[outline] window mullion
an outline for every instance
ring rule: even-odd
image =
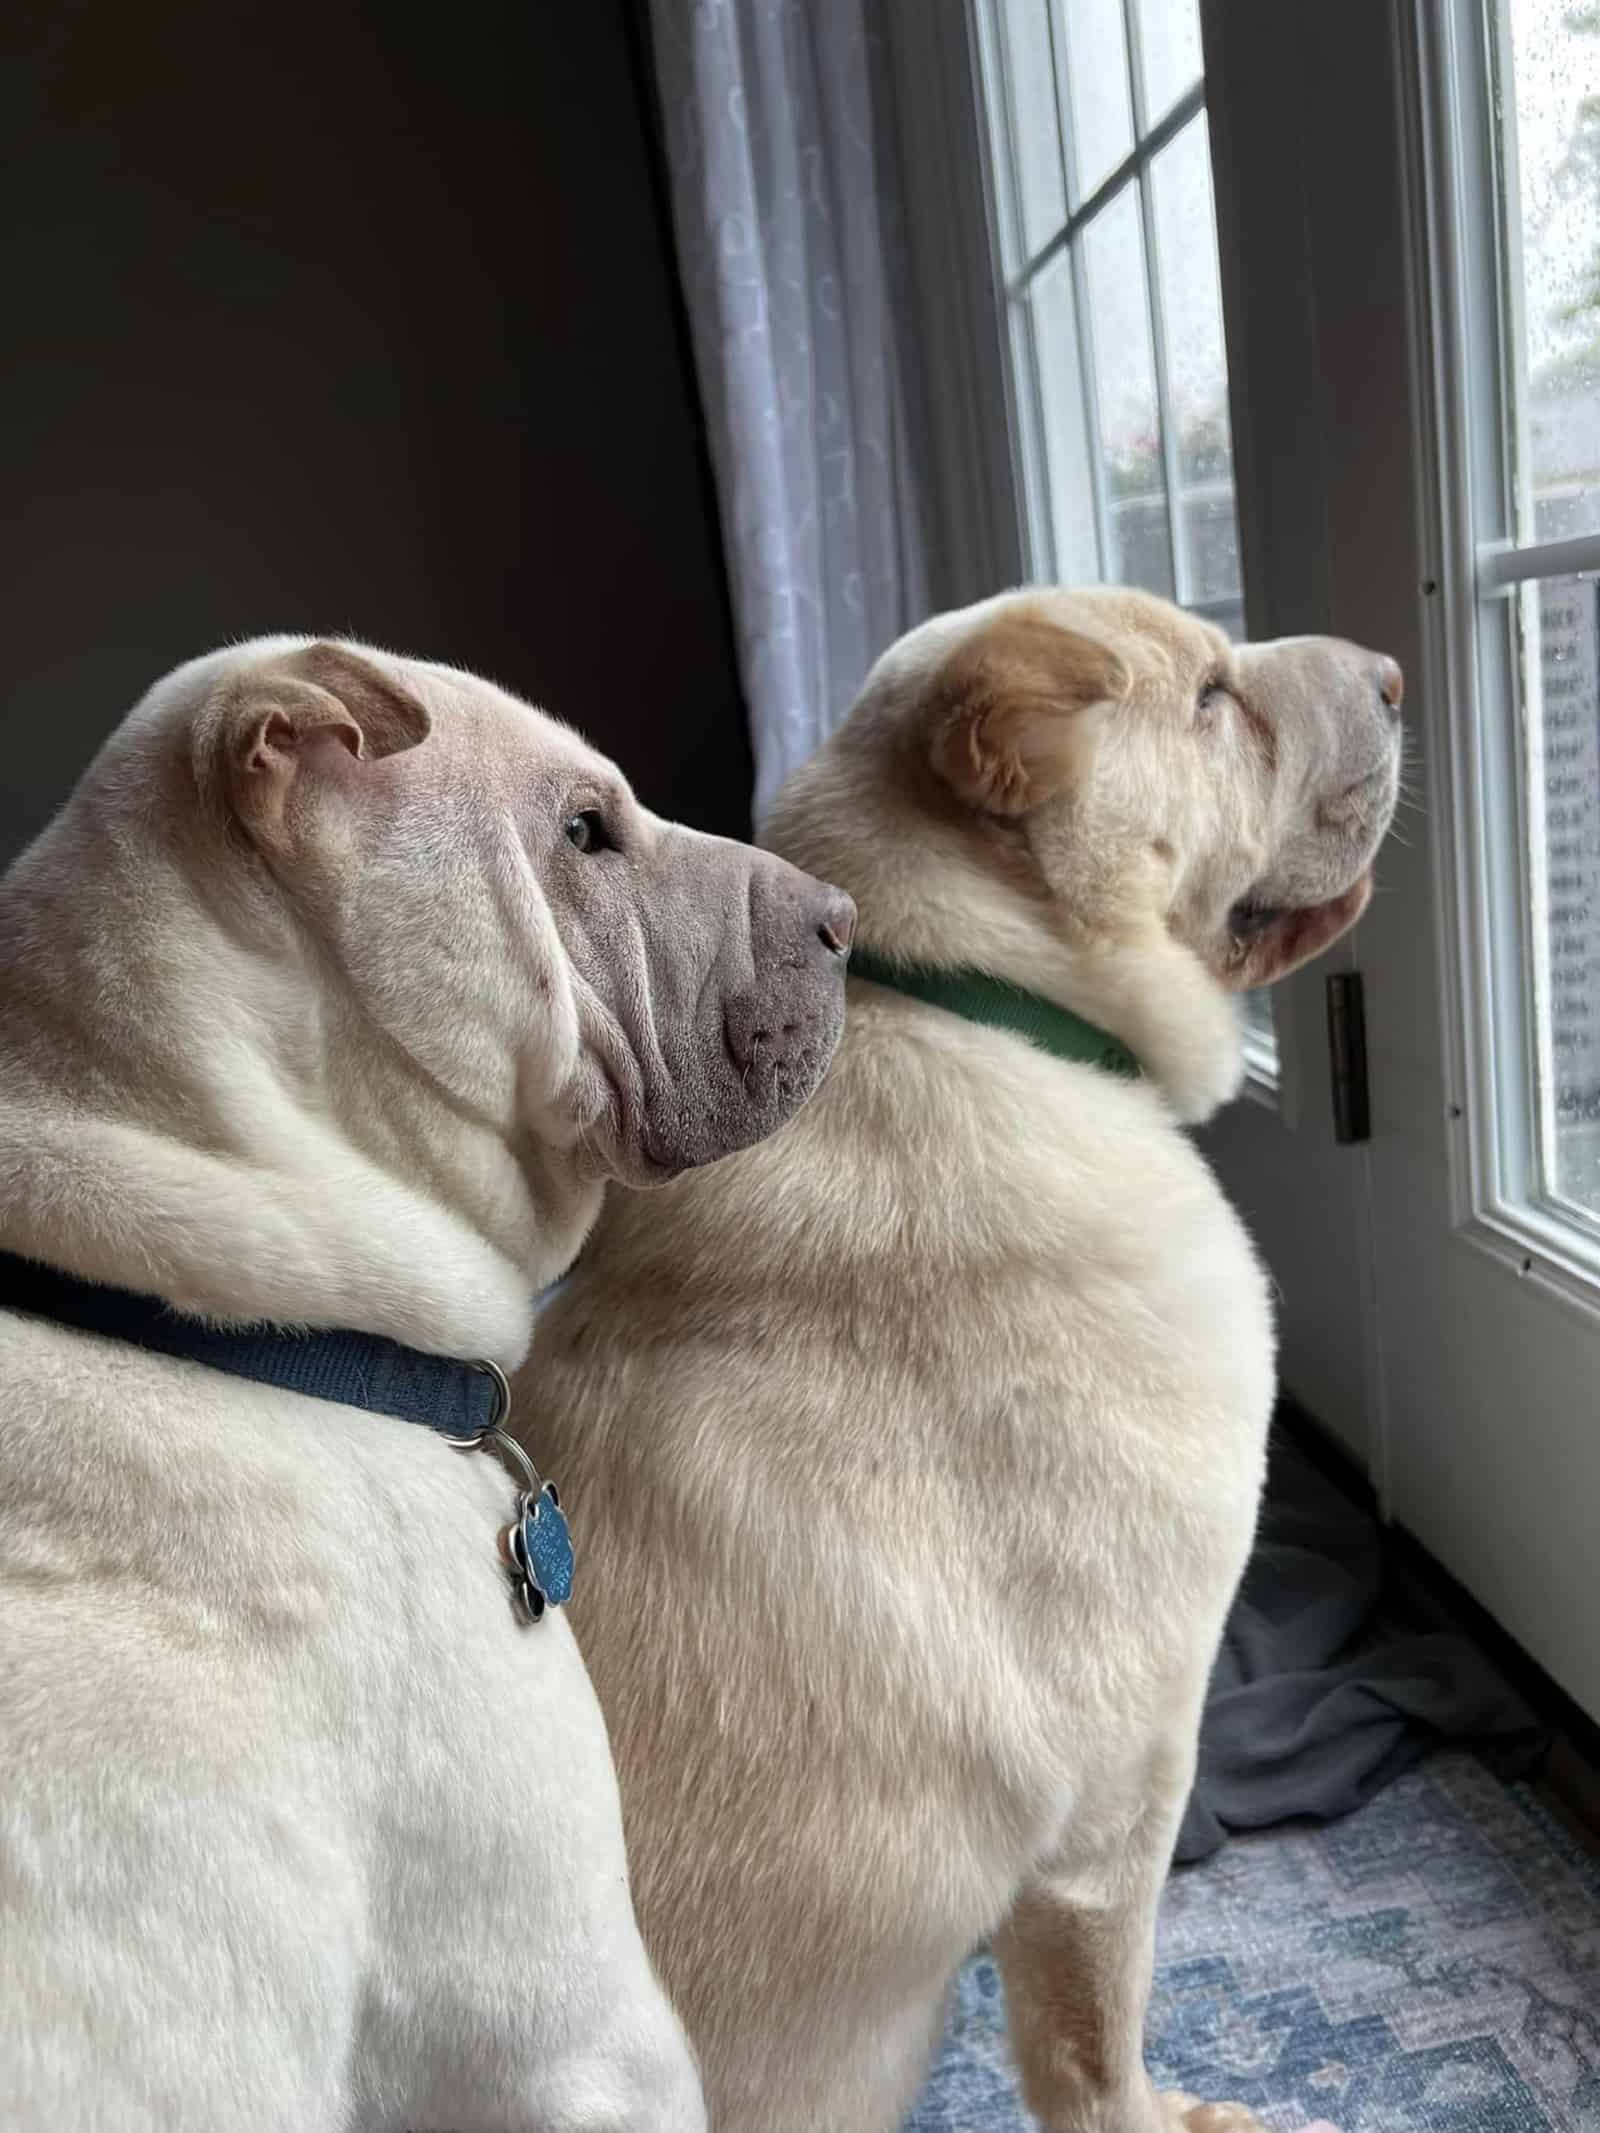
[[[1013,79],[1013,59],[992,0],[988,12],[990,42],[1000,93],[998,101],[1007,177],[1004,205],[1010,245],[1018,256],[1025,254],[1022,207],[1021,152],[1016,121],[1017,101]],[[1042,384],[1031,304],[1023,275],[1015,287],[1002,293],[1016,392],[1028,400],[1028,408],[1018,413],[1032,439],[1043,437],[1041,401]],[[1019,486],[1028,516],[1027,546],[1037,549],[1041,532],[1049,544],[1050,568],[1054,575],[1054,533],[1049,510],[1039,511],[1032,493],[1034,482],[1019,468]],[[1017,365],[1019,342],[1025,346],[1025,361]]]
[[[1061,138],[1068,218],[1062,240],[1067,248],[1073,293],[1074,330],[1077,344],[1085,426],[1086,451],[1100,575],[1104,579],[1112,574],[1114,552],[1104,460],[1099,395],[1083,247],[1076,233],[1081,211],[1072,159],[1066,148],[1066,113],[1070,107],[1071,49],[1065,11],[1049,0],[1052,58],[1056,81],[1058,129]]]
[[[990,40],[999,81],[996,117],[1000,118],[1007,180],[1002,199],[1005,247],[1018,257],[1025,259],[1027,247],[1022,208],[1022,178],[1016,114],[1016,98],[1012,81],[1013,63],[1008,41],[998,20],[993,20]]]
[[[1172,406],[1165,313],[1161,290],[1150,163],[1145,144],[1146,110],[1142,59],[1134,0],[1123,0],[1125,43],[1136,156],[1141,157],[1137,176],[1154,372],[1166,518],[1173,577],[1173,594],[1179,604],[1187,604],[1191,590],[1189,562],[1180,516],[1178,448]]]
[[[1144,170],[1138,180],[1147,288],[1167,522],[1173,569],[1174,598],[1181,605],[1188,605],[1191,587],[1187,547],[1180,524],[1179,461],[1171,398],[1165,316],[1156,257],[1156,235],[1150,174]]]
[[[1480,596],[1487,597],[1528,580],[1600,573],[1600,532],[1577,535],[1564,540],[1520,547],[1493,543],[1481,544],[1478,553],[1478,580]]]
[[[1059,18],[1055,0],[1043,0],[1050,46],[1058,154],[1062,176],[1067,230],[1072,227],[1079,205],[1076,176],[1068,145],[1068,63],[1065,20]]]
[[[1135,150],[1142,146],[1146,130],[1145,85],[1143,75],[1142,55],[1138,41],[1138,28],[1135,18],[1135,0],[1123,0],[1126,59]]]
[[[1086,266],[1081,240],[1074,240],[1068,249],[1074,296],[1074,316],[1083,393],[1087,450],[1101,579],[1110,579],[1116,561],[1105,467],[1099,391],[1090,316]]]
[[[1058,30],[1056,0],[1039,0],[1045,10],[1047,34],[1049,42],[1056,143],[1067,221],[1070,225],[1075,203],[1075,183],[1065,121],[1066,70],[1064,53],[1060,48],[1065,24]],[[1043,463],[1045,434],[1044,401],[1045,384],[1040,359],[1032,292],[1033,275],[1030,271],[1007,301],[1023,305],[1021,324],[1028,351],[1033,433]],[[1045,555],[1035,557],[1035,569],[1043,561],[1045,577],[1054,582],[1061,578],[1061,565],[1056,534],[1053,480],[1047,474],[1045,505],[1041,512],[1030,502],[1031,515],[1037,523],[1031,529],[1036,547],[1043,544]],[[1052,249],[1063,240],[1052,240]]]

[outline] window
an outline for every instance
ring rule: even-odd
[[[1036,579],[1133,582],[1177,600],[1239,634],[1242,606],[1221,307],[1196,0],[980,0],[978,23],[999,216],[1017,454],[1027,514],[1027,561]]]
[[[979,0],[977,16],[1007,318],[1014,441],[1027,520],[1025,554],[1031,577],[1067,583],[1134,583],[1174,599],[1242,636],[1243,609],[1218,261],[1197,0]],[[1264,992],[1246,998],[1247,1050],[1254,1084],[1271,1085],[1276,1071],[1270,999]]]
[[[1600,1216],[1600,576],[1600,346],[1600,4],[1572,5],[1572,0],[1518,0],[1506,12],[1496,60],[1512,79],[1501,99],[1501,172],[1507,225],[1505,308],[1511,339],[1512,548],[1495,559],[1495,583],[1516,583],[1519,648],[1537,774],[1532,781],[1536,865],[1527,889],[1537,922],[1534,989],[1537,1008],[1540,1169],[1546,1197]]]
[[[1443,249],[1465,379],[1453,414],[1459,438],[1462,659],[1472,662],[1481,712],[1475,777],[1482,804],[1465,872],[1478,883],[1486,915],[1486,971],[1467,973],[1480,1099],[1476,1173],[1479,1198],[1504,1219],[1600,1271],[1600,0],[1493,0],[1481,39],[1463,32],[1454,50],[1453,173],[1461,211]]]

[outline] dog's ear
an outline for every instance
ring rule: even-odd
[[[963,643],[936,672],[927,690],[931,756],[936,773],[961,800],[976,810],[1009,817],[1023,816],[1079,780],[1086,772],[1105,714],[1126,696],[1131,681],[1125,663],[1111,647],[1086,634],[1031,615],[1002,617]]]
[[[352,764],[392,755],[419,744],[429,733],[431,720],[420,699],[371,661],[336,643],[318,642],[241,675],[230,686],[219,709],[217,741],[233,809],[253,838],[282,848],[292,843],[297,794]]]

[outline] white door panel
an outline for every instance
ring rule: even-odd
[[[1378,1303],[1385,1393],[1388,1507],[1592,1716],[1600,1716],[1600,1651],[1596,1511],[1600,1504],[1600,1437],[1595,1330],[1569,1303],[1453,1234],[1441,1152],[1386,1135],[1384,1160],[1377,1166]],[[1435,1253],[1416,1250],[1426,1236],[1439,1240]]]

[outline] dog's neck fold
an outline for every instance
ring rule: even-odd
[[[928,811],[871,768],[851,769],[835,735],[836,769],[819,758],[780,795],[762,840],[792,862],[839,884],[857,901],[859,944],[892,959],[944,969],[971,968],[1052,1001],[1121,1040],[1185,1125],[1201,1123],[1238,1092],[1244,1076],[1242,1032],[1236,1005],[1192,951],[1173,938],[1153,914],[1134,909],[1066,939],[1043,893],[1019,894],[1015,870],[976,851],[971,826]]]
[[[430,1352],[517,1365],[528,1346],[532,1296],[569,1265],[598,1209],[600,1189],[491,1120],[467,1116],[410,1063],[351,1025],[337,988],[310,971],[316,944],[233,923],[160,844],[76,801],[0,884],[0,1244],[89,1279],[139,1287],[216,1323],[336,1326],[372,1332]]]

